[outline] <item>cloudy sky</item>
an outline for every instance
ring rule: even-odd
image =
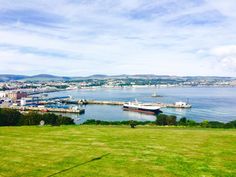
[[[203,75],[236,76],[236,0],[231,0],[0,0],[0,74],[22,74],[31,75],[43,73],[72,76],[82,76],[94,74],[157,74],[180,75]]]

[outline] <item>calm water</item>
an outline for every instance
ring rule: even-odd
[[[100,100],[123,101],[134,101],[135,98],[142,102],[157,102],[172,103],[178,101],[189,101],[192,105],[192,109],[180,109],[166,108],[160,109],[166,114],[173,114],[179,117],[186,116],[184,117],[190,118],[197,121],[208,120],[213,120],[222,121],[226,122],[232,120],[236,120],[236,88],[162,88],[157,91],[162,97],[154,98],[150,96],[157,90],[154,88],[99,88],[97,89],[85,89],[69,91],[57,92],[48,94],[50,97],[59,96],[65,96],[70,95],[76,99]],[[121,106],[95,105],[84,105],[85,110],[85,114],[79,115],[80,121],[78,122],[82,122],[88,119],[113,120],[111,121],[122,120],[154,120],[155,116],[151,115],[147,115],[134,112],[123,111]],[[77,115],[72,115],[72,117],[77,117]]]

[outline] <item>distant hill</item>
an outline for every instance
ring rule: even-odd
[[[4,75],[0,75],[0,82],[9,81],[48,81],[63,80],[61,81],[65,80],[69,80],[72,78],[70,77],[65,77],[57,76],[46,74],[41,74],[32,76],[20,75],[12,75],[2,74]]]
[[[163,75],[145,74],[125,75],[127,74],[117,75],[104,75],[100,74],[83,77],[82,76],[74,77],[58,76],[47,74],[42,74],[31,76],[22,75],[0,74],[0,82],[11,81],[64,81],[75,80],[94,79],[141,79],[169,79],[174,80],[178,79],[191,80],[227,80],[236,79],[232,77],[207,76],[175,76]]]
[[[29,80],[36,81],[48,81],[53,80],[51,81],[59,80],[63,80],[61,81],[65,80],[69,80],[72,78],[70,77],[56,76],[54,75],[44,74],[40,74],[38,75],[30,76],[24,79],[25,80],[31,81]]]
[[[13,75],[7,74],[3,74],[1,75],[0,76],[0,81],[2,81],[3,83],[3,81],[18,80],[24,79],[28,77],[29,76],[19,75]]]

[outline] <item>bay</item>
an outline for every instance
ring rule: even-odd
[[[182,117],[186,117],[194,120],[199,122],[205,120],[214,121],[218,121],[227,122],[232,120],[236,120],[236,88],[200,88],[196,87],[188,88],[162,88],[158,89],[153,87],[137,88],[128,87],[130,88],[105,88],[85,89],[73,90],[49,93],[49,97],[64,96],[70,95],[75,99],[100,100],[115,101],[126,101],[124,102],[133,101],[136,99],[141,102],[154,102],[173,103],[179,101],[188,101],[192,105],[192,109],[184,109],[164,108],[160,109],[166,114],[176,115],[178,118]],[[114,121],[127,120],[138,120],[142,121],[149,120],[155,120],[155,116],[126,111],[122,111],[122,106],[98,105],[87,105],[82,107],[85,108],[85,114],[81,115],[76,115],[70,114],[69,116],[75,117],[79,117],[81,119],[76,123],[81,123],[88,119],[93,119]],[[154,97],[150,96],[155,92],[162,97]]]

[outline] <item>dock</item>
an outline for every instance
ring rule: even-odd
[[[57,108],[53,108],[39,107],[23,106],[14,106],[10,108],[15,109],[22,111],[33,111],[46,112],[50,112],[65,113],[70,113],[83,114],[85,111],[85,109],[73,109]]]
[[[83,100],[65,100],[61,101],[61,103],[70,104],[77,104],[82,105],[93,104],[108,105],[120,105],[120,106],[124,104],[126,102],[112,101],[107,101],[91,100],[85,100],[81,99]]]
[[[78,100],[74,101],[69,100],[65,101],[64,102],[64,103],[71,104],[84,104],[84,105],[88,104],[92,104],[107,105],[114,105],[121,106],[125,104],[125,102],[117,101],[107,101],[91,100]],[[144,103],[146,104],[155,106],[159,106],[161,108],[175,108],[184,109],[191,108],[191,105],[187,104],[188,105],[180,105],[173,103]]]
[[[126,102],[111,101],[99,101],[93,100],[90,100],[86,101],[86,104],[93,104],[108,105],[122,105]]]
[[[174,108],[185,109],[193,107],[190,105],[180,106],[182,105],[177,105],[173,103],[169,104],[171,103],[149,103],[149,104],[154,106],[158,106],[162,108]]]

